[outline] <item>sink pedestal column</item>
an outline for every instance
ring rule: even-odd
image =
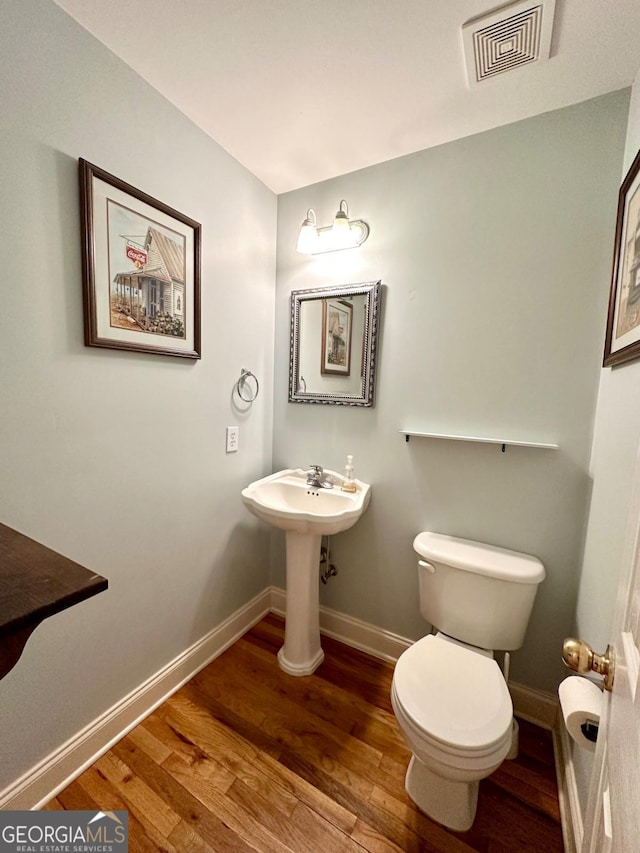
[[[278,654],[279,667],[288,674],[296,676],[309,675],[322,663],[325,656],[320,644],[319,615],[319,565],[321,545],[321,535],[286,531],[286,608],[285,641]]]

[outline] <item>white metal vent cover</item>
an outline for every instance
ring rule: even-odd
[[[555,0],[518,0],[486,14],[467,21],[462,28],[468,83],[472,86],[521,66],[549,58],[555,6]]]

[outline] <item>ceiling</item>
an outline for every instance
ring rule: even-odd
[[[629,86],[640,68],[640,0],[557,0],[550,60],[531,63],[468,88],[460,27],[468,20],[496,8],[493,0],[54,0],[58,4],[277,194]]]

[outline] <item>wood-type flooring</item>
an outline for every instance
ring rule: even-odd
[[[520,755],[481,782],[477,816],[471,831],[457,834],[431,821],[415,807],[404,791],[404,776],[410,758],[389,703],[393,666],[324,637],[325,661],[311,677],[290,677],[279,669],[276,656],[283,639],[283,620],[270,614],[166,701],[57,796],[45,809],[129,810],[129,851],[262,851],[266,853],[339,853],[353,851],[376,853],[562,853],[563,849],[551,733],[520,721]]]

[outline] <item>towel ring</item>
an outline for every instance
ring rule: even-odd
[[[257,398],[259,391],[259,383],[257,378],[252,372],[242,368],[240,377],[236,384],[236,391],[239,397],[245,402],[252,403]],[[253,379],[255,383],[255,389],[251,396],[251,390],[249,387],[249,396],[244,396],[242,392],[249,377]]]

